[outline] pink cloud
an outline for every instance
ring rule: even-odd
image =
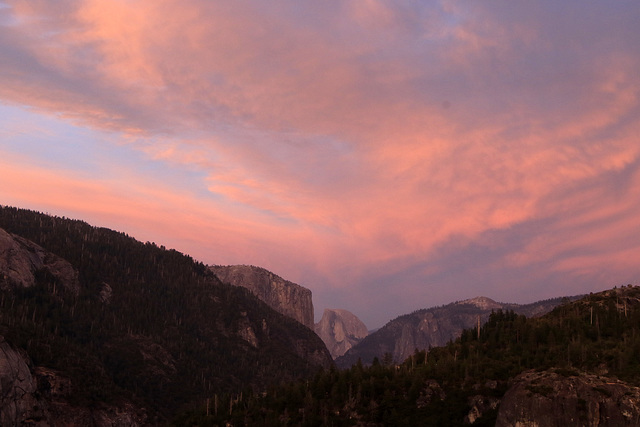
[[[4,189],[5,197],[34,206],[52,206],[114,218],[182,242],[193,241],[204,254],[211,247],[196,229],[205,229],[226,245],[230,259],[257,258],[300,277],[312,269],[325,287],[360,280],[373,263],[381,263],[399,271],[431,256],[454,239],[470,243],[495,230],[507,230],[544,218],[558,219],[523,248],[499,260],[519,266],[561,256],[557,270],[573,271],[593,257],[611,261],[617,253],[601,230],[623,236],[625,227],[635,227],[637,215],[620,200],[609,201],[611,211],[588,200],[606,197],[616,184],[606,177],[635,165],[640,155],[637,141],[640,98],[639,56],[634,11],[607,8],[577,12],[560,5],[505,7],[488,4],[434,6],[404,2],[358,1],[325,7],[301,6],[297,1],[235,2],[232,7],[214,2],[106,1],[75,2],[9,1],[0,18],[0,101],[24,106],[88,129],[111,132],[113,139],[168,167],[197,171],[208,197],[154,185],[138,172],[112,168],[108,177],[89,176],[82,185],[74,171],[33,167],[23,157],[22,172],[5,161],[4,177],[19,176],[23,181],[16,190]],[[57,182],[59,191],[45,195],[30,176]],[[601,253],[562,257],[580,246],[601,246]],[[188,234],[167,225],[172,214],[191,224]],[[580,226],[581,237],[569,242],[567,232]],[[627,193],[632,195],[640,184],[632,179]],[[134,187],[115,177],[127,173]],[[282,259],[294,256],[300,267]],[[149,212],[158,212],[158,219],[148,220]],[[279,247],[265,256],[264,248]]]

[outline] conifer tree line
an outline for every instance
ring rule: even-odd
[[[551,370],[565,377],[578,375],[582,372],[607,372],[608,376],[621,379],[633,385],[640,385],[640,288],[631,285],[588,296],[583,299],[562,305],[543,317],[530,319],[509,310],[492,312],[487,323],[480,327],[464,330],[461,336],[444,346],[416,352],[401,364],[393,364],[390,355],[375,359],[370,366],[363,366],[360,361],[347,370],[328,369],[308,379],[283,383],[260,394],[244,393],[241,398],[225,395],[218,398],[222,403],[235,398],[232,406],[221,405],[217,413],[206,414],[202,409],[182,414],[174,424],[212,426],[230,424],[235,426],[265,425],[325,426],[378,425],[409,426],[421,425],[460,426],[470,409],[469,398],[479,394],[500,399],[508,388],[510,379],[527,370]],[[485,412],[473,425],[495,425],[498,408]]]

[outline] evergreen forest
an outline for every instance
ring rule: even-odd
[[[550,370],[564,377],[576,376],[583,372],[604,374],[636,386],[640,385],[640,288],[629,285],[590,295],[580,300],[565,303],[541,318],[527,318],[510,310],[493,312],[486,324],[479,328],[465,330],[460,337],[444,346],[416,352],[401,364],[393,364],[389,353],[366,367],[360,361],[348,369],[327,369],[309,378],[270,387],[265,393],[227,396],[221,397],[215,412],[211,407],[183,414],[175,424],[208,426],[229,425],[362,426],[446,426],[469,425],[468,416],[474,396],[500,400],[515,376],[526,370]],[[487,411],[473,422],[474,426],[495,426],[498,407]],[[545,386],[532,387],[532,392],[546,393]]]

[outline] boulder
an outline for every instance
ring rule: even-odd
[[[564,371],[560,373],[550,370],[541,372],[533,371],[526,371],[515,378],[513,384],[506,392],[501,402],[496,423],[497,427],[516,426],[526,427],[541,426],[556,426],[561,427],[577,425],[586,426],[640,426],[640,389],[619,380],[585,373],[568,374]]]

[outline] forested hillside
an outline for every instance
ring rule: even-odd
[[[87,223],[9,207],[0,207],[0,228],[11,234],[6,237],[24,246],[28,257],[35,257],[41,250],[18,239],[18,235],[44,248],[49,259],[54,254],[69,262],[77,271],[79,290],[71,291],[53,269],[44,267],[33,272],[35,284],[23,287],[12,278],[13,270],[0,275],[0,334],[13,346],[25,350],[35,367],[45,367],[70,380],[73,392],[61,397],[70,404],[83,407],[107,403],[132,402],[147,410],[150,422],[161,422],[178,411],[221,393],[238,393],[244,390],[258,391],[275,381],[312,375],[321,366],[329,367],[331,359],[323,343],[311,330],[271,309],[245,289],[223,284],[201,263],[174,250],[168,250],[153,243],[141,243],[123,233],[91,226]],[[17,250],[13,247],[4,256],[9,260]]]
[[[640,413],[640,379],[640,287],[624,286],[566,303],[541,318],[527,318],[510,310],[493,312],[484,327],[465,330],[460,338],[441,347],[415,353],[400,365],[394,365],[390,354],[368,366],[358,363],[345,370],[330,369],[316,375],[312,380],[287,383],[269,390],[268,394],[244,396],[243,404],[235,407],[230,416],[228,409],[206,417],[202,411],[183,415],[183,426],[195,421],[201,425],[223,425],[227,421],[235,425],[282,425],[285,421],[293,425],[388,425],[401,426],[430,425],[495,425],[496,421],[509,426],[508,402],[501,407],[503,397],[521,373],[534,370],[535,380],[525,385],[526,401],[536,397],[549,400],[541,406],[544,413],[535,413],[530,417],[548,417],[559,420],[575,411],[577,418],[573,421],[589,425],[635,425]],[[591,393],[577,396],[568,395],[561,386],[566,381],[583,382]],[[554,408],[554,401],[561,401],[564,409]]]

